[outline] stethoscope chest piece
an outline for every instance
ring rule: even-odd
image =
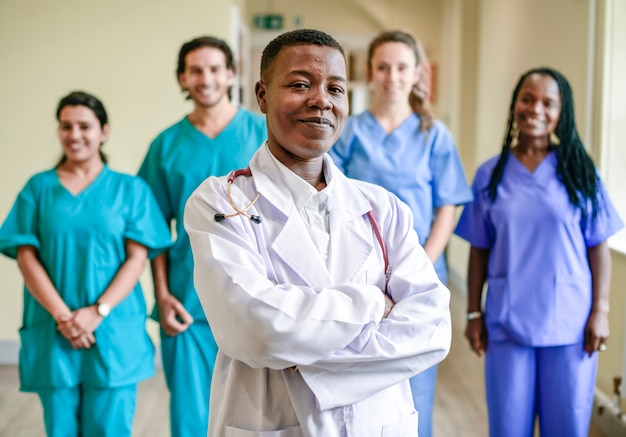
[[[216,222],[221,222],[228,218],[234,217],[238,215],[242,215],[249,218],[253,223],[258,224],[262,222],[262,218],[258,215],[249,215],[246,211],[253,206],[260,196],[258,192],[254,198],[250,201],[248,205],[243,208],[238,208],[234,203],[231,193],[231,187],[235,178],[239,176],[252,176],[252,173],[249,167],[246,168],[232,171],[227,178],[227,185],[228,200],[231,206],[236,212],[229,214],[221,213],[217,213],[213,216]]]

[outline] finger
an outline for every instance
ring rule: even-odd
[[[194,320],[192,316],[191,315],[180,302],[177,302],[175,308],[178,315],[181,319],[183,324],[188,325],[192,324]]]

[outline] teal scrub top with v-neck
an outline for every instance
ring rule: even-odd
[[[0,253],[16,259],[18,246],[32,246],[37,248],[39,259],[59,294],[72,311],[95,303],[108,286],[126,259],[125,242],[130,239],[147,247],[149,257],[153,257],[171,245],[170,232],[149,187],[141,178],[116,172],[105,167],[91,184],[78,194],[72,194],[61,184],[55,168],[34,175],[20,192],[0,231]],[[66,339],[57,331],[54,319],[32,296],[28,289],[24,288],[24,306],[21,330],[20,371],[21,389],[27,392],[72,387],[83,382],[102,387],[114,387],[132,384],[151,376],[154,372],[153,358],[154,348],[146,332],[146,305],[141,287],[138,282],[129,295],[112,310],[95,331],[96,344],[90,349],[74,350]]]
[[[185,117],[159,134],[153,141],[139,170],[138,175],[145,180],[152,189],[167,222],[174,222],[176,231],[176,239],[172,248],[168,251],[168,283],[170,293],[180,301],[195,321],[205,321],[206,317],[196,293],[193,280],[193,258],[188,237],[183,225],[183,214],[185,205],[190,195],[207,177],[224,175],[233,170],[246,167],[254,153],[267,138],[265,117],[239,107],[237,113],[224,129],[212,139],[199,130]],[[158,320],[158,312],[155,306],[152,315],[153,319]]]

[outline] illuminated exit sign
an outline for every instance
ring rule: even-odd
[[[253,22],[254,28],[258,29],[279,30],[283,28],[283,16],[276,14],[258,14],[253,16]]]

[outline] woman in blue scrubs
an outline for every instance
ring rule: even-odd
[[[496,437],[531,437],[538,417],[541,436],[587,437],[589,427],[596,375],[597,351],[605,349],[609,331],[608,321],[610,257],[606,239],[623,226],[596,171],[579,137],[575,124],[573,99],[570,85],[560,73],[548,68],[532,69],[520,77],[513,93],[507,130],[501,154],[489,160],[478,168],[473,185],[474,201],[466,206],[455,233],[471,243],[468,276],[468,320],[466,335],[472,348],[479,356],[485,353],[485,375],[490,435]],[[484,311],[480,310],[485,280],[488,284]]]
[[[32,176],[20,193],[0,230],[0,252],[17,260],[25,285],[19,366],[21,391],[38,393],[42,403],[46,432],[49,437],[66,436],[131,436],[135,408],[137,383],[154,375],[154,349],[146,330],[146,308],[143,294],[138,281],[148,259],[170,246],[169,231],[149,187],[137,177],[119,173],[109,169],[101,149],[109,134],[110,128],[104,107],[98,99],[84,92],[72,92],[60,101],[57,112],[59,138],[63,149],[63,157],[56,167]]]
[[[440,121],[435,120],[429,103],[430,69],[421,44],[411,35],[405,32],[393,30],[380,33],[369,45],[367,71],[373,94],[369,108],[361,114],[350,117],[340,139],[329,152],[337,165],[347,176],[380,185],[392,192],[411,207],[414,217],[414,228],[441,281],[447,282],[447,269],[443,253],[454,228],[456,206],[469,202],[472,197],[452,135]],[[415,407],[419,414],[419,437],[429,437],[432,432],[432,418],[437,370],[436,366],[410,379]]]

